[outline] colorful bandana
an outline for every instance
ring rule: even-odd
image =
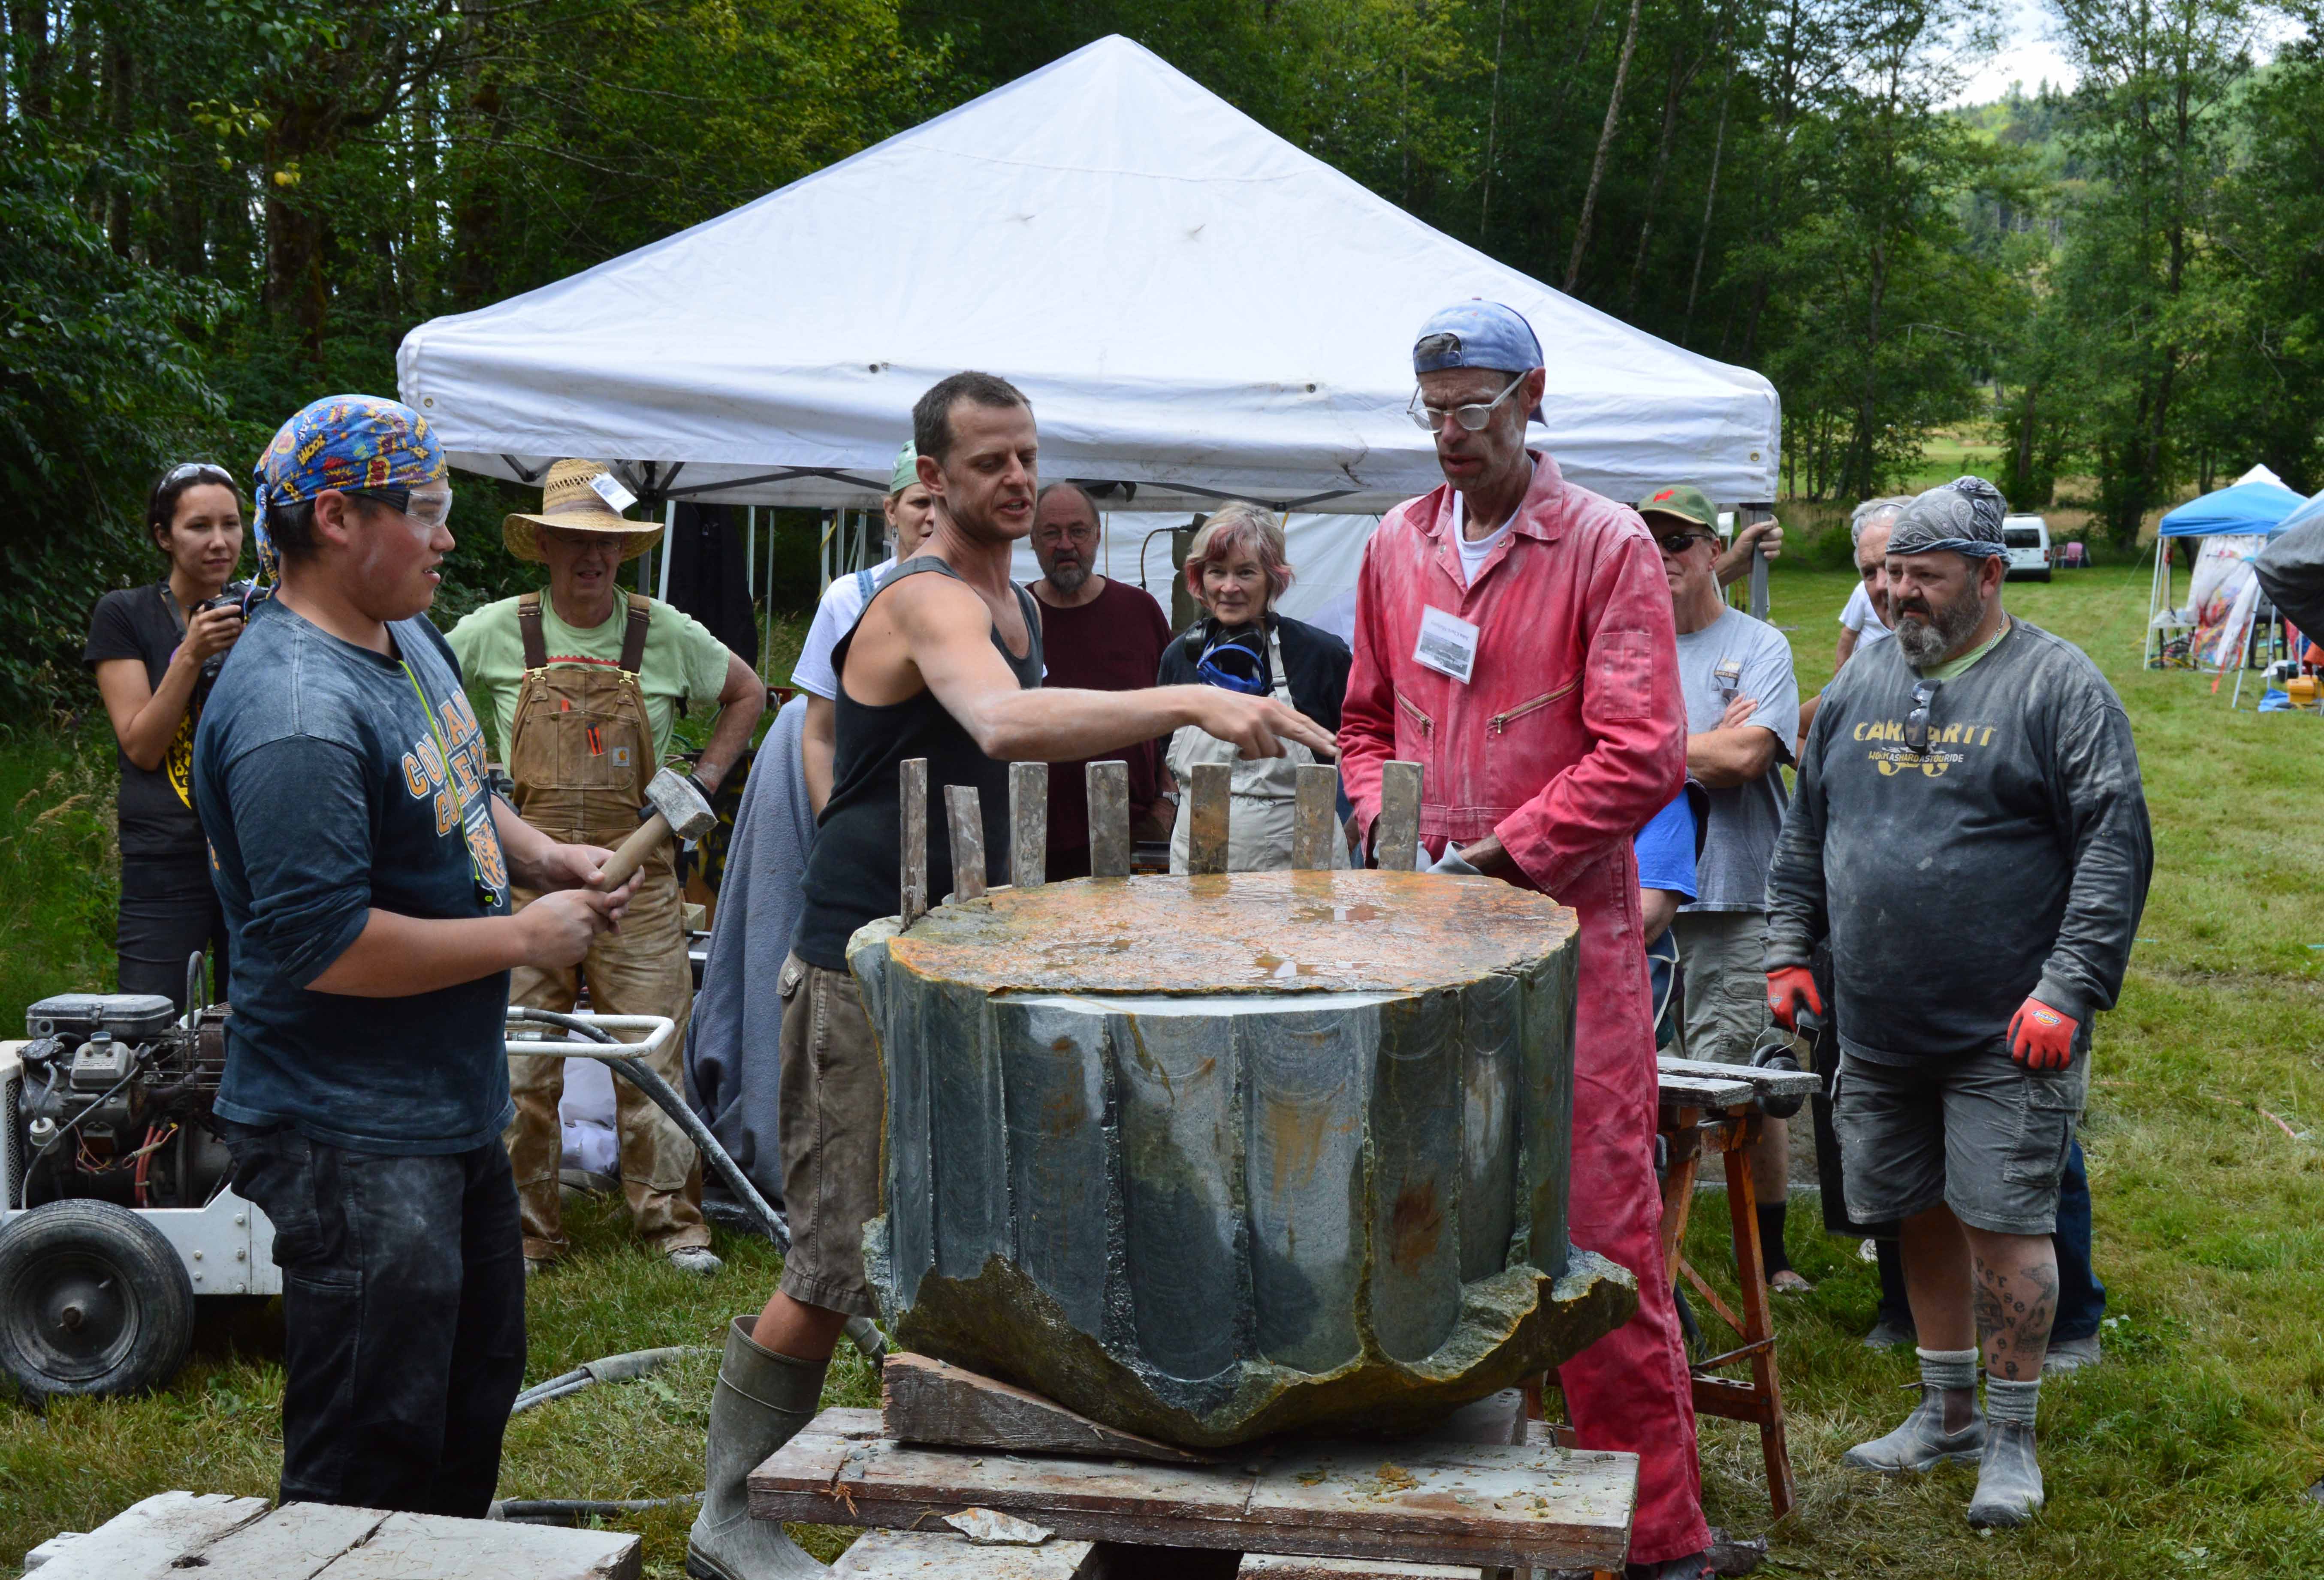
[[[255,532],[260,564],[270,582],[278,579],[279,565],[269,523],[269,510],[309,501],[326,490],[420,486],[447,477],[447,461],[426,418],[406,406],[383,398],[348,394],[312,401],[286,422],[263,453],[254,469]]]

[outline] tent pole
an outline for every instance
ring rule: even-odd
[[[674,535],[677,501],[673,500],[665,504],[665,530],[658,560],[658,591],[656,596],[662,602],[668,602],[670,570],[670,551]]]

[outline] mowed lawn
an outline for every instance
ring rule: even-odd
[[[1962,1523],[1974,1472],[1953,1468],[1908,1484],[1864,1480],[1839,1464],[1847,1446],[1887,1428],[1910,1404],[1911,1355],[1862,1349],[1877,1285],[1854,1245],[1822,1236],[1811,1197],[1794,1210],[1790,1253],[1819,1288],[1780,1307],[1781,1346],[1802,1506],[1773,1536],[1772,1572],[1833,1576],[2324,1575],[2324,1509],[2304,1493],[2324,1472],[2324,871],[2313,811],[2324,720],[2295,715],[2232,712],[2202,676],[2138,671],[2146,573],[2112,567],[2008,589],[2013,610],[2083,645],[2123,693],[2136,730],[2156,831],[2158,872],[2121,1009],[2100,1019],[2086,1142],[2097,1204],[2097,1261],[2112,1294],[2105,1365],[2049,1386],[2041,1419],[2050,1509],[2031,1530],[1978,1537]],[[141,1496],[172,1487],[268,1494],[279,1466],[279,1340],[263,1310],[208,1322],[196,1357],[167,1392],[148,1400],[60,1403],[43,1416],[0,1398],[0,1571],[56,1529],[88,1528]],[[0,837],[0,984],[8,1012],[37,993],[106,985],[106,787],[50,737],[0,747],[0,803],[14,810]],[[578,1255],[530,1288],[532,1381],[610,1352],[662,1345],[716,1345],[725,1317],[760,1303],[779,1266],[767,1247],[723,1239],[727,1275],[707,1285],[668,1271],[633,1249],[619,1210],[588,1207],[575,1214]],[[519,1419],[512,1429],[501,1491],[511,1497],[642,1498],[695,1491],[715,1360],[707,1352],[657,1377],[558,1401]],[[1804,691],[1827,679],[1847,574],[1776,568],[1774,618],[1790,629]],[[1745,1531],[1766,1527],[1756,1433],[1734,1423],[1704,1423],[1705,1483],[1714,1521]],[[650,1575],[678,1575],[688,1514],[669,1510],[640,1518]],[[1697,1213],[1692,1251],[1707,1271],[1723,1266],[1722,1213]],[[831,1402],[872,1403],[866,1369],[835,1368]],[[1935,892],[1931,904],[1975,909],[1990,896]],[[816,1531],[809,1540],[827,1557],[844,1536]]]

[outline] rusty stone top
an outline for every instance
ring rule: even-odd
[[[1575,913],[1544,896],[1489,878],[1357,869],[1072,880],[991,895],[932,911],[889,944],[895,962],[916,974],[993,992],[1027,991],[1096,994],[1425,992],[1554,953],[1577,932]]]

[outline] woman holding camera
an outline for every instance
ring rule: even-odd
[[[1284,534],[1274,512],[1256,504],[1234,501],[1210,516],[1193,541],[1184,569],[1187,591],[1207,612],[1165,648],[1158,684],[1205,683],[1249,694],[1272,695],[1336,734],[1351,662],[1350,648],[1330,631],[1279,615],[1270,607],[1292,582]],[[1297,768],[1316,760],[1305,748],[1286,739],[1283,757],[1243,759],[1234,746],[1187,725],[1172,736],[1165,760],[1183,795],[1190,793],[1194,767],[1213,762],[1230,767],[1229,870],[1255,871],[1290,868]],[[1172,831],[1171,872],[1184,874],[1189,868],[1191,821],[1182,807]],[[1345,843],[1333,841],[1334,867],[1349,865]]]
[[[241,501],[231,475],[215,464],[190,462],[164,473],[150,494],[145,525],[169,565],[158,583],[106,593],[95,606],[83,662],[93,671],[116,738],[121,890],[116,937],[119,991],[164,995],[183,1008],[189,958],[198,950],[210,951],[215,999],[227,997],[227,940],[222,912],[211,883],[207,849],[193,804],[190,750],[201,708],[225,656],[244,629],[239,587],[231,586],[245,536]]]

